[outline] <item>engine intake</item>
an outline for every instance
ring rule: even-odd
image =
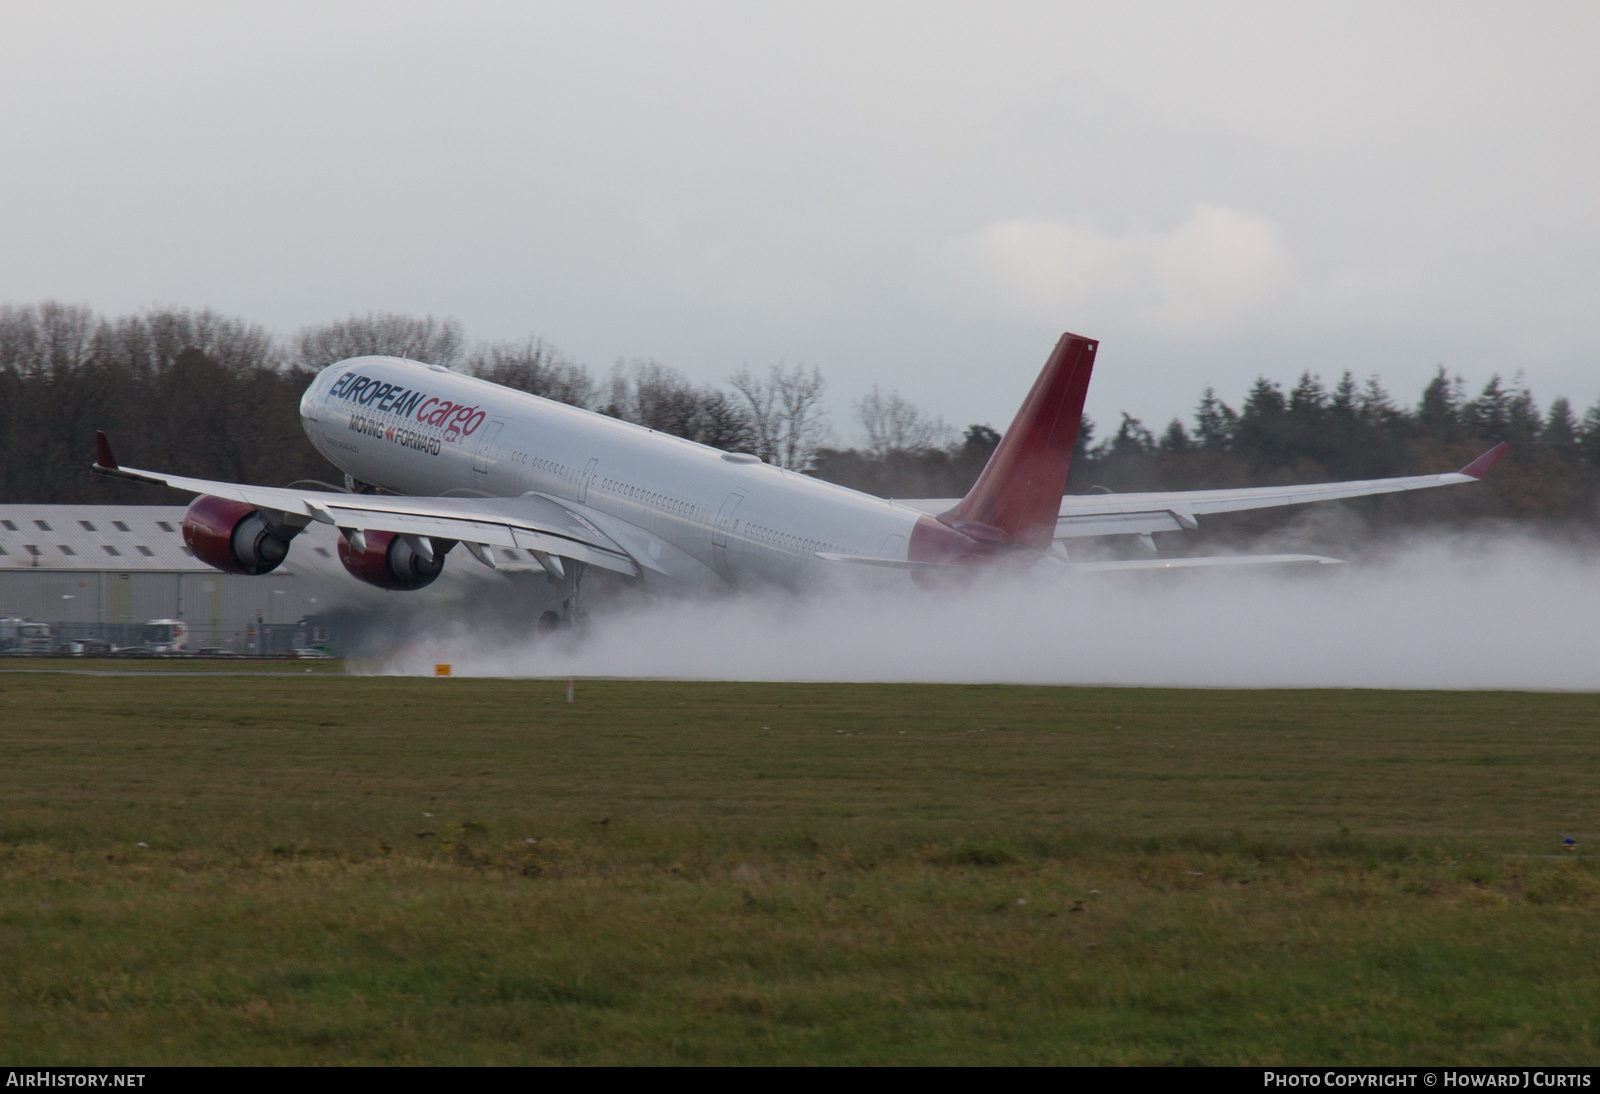
[[[269,520],[258,508],[243,502],[203,494],[191,503],[182,521],[183,540],[197,557],[209,565],[224,572],[254,576],[270,572],[278,567],[287,556],[291,539],[301,530]]]
[[[427,538],[425,542],[432,550],[432,559],[428,558],[411,536],[387,532],[368,531],[363,533],[365,551],[356,551],[345,537],[341,537],[338,546],[339,559],[348,572],[361,581],[387,590],[408,591],[420,589],[432,583],[442,571],[446,555],[455,545],[455,541]]]

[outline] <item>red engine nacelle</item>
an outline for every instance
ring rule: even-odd
[[[387,590],[408,591],[422,588],[432,583],[443,569],[446,553],[455,546],[454,541],[428,540],[434,551],[431,561],[417,550],[408,537],[389,532],[366,531],[362,536],[365,542],[365,552],[357,552],[344,537],[339,539],[338,554],[341,562],[349,573],[361,581]]]
[[[257,508],[246,503],[203,494],[191,503],[182,522],[184,541],[199,559],[224,572],[248,575],[265,574],[277,568],[287,556],[290,542],[298,530],[269,521]]]

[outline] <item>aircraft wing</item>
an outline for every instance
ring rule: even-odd
[[[516,548],[569,558],[633,577],[641,572],[629,553],[582,516],[548,497],[532,494],[516,498],[422,497],[340,493],[236,484],[178,476],[119,466],[103,433],[97,434],[96,472],[162,485],[183,491],[240,501],[284,516],[284,523],[303,528],[312,520],[358,531],[381,531],[465,542],[476,547],[471,553],[492,566],[492,556],[482,548],[489,546]]]
[[[1063,497],[1055,534],[1056,539],[1197,529],[1197,517],[1209,514],[1304,504],[1479,481],[1510,446],[1502,441],[1457,472],[1439,474],[1313,484],[1212,490],[1074,495]],[[954,508],[961,499],[897,499],[898,503],[933,516]]]

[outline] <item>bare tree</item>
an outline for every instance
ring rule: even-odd
[[[47,301],[36,305],[0,306],[0,369],[14,370],[22,376],[58,375],[78,368],[89,359],[91,340],[98,321],[90,308]]]
[[[609,398],[603,411],[609,415],[725,450],[744,450],[753,446],[753,432],[744,409],[724,393],[709,387],[697,387],[681,373],[653,360],[636,362],[630,368],[619,362],[612,371]]]
[[[645,360],[626,365],[620,361],[613,367],[605,412],[614,417],[678,436],[691,436],[701,396],[700,391],[682,374],[654,360]]]
[[[818,449],[831,438],[831,430],[826,421],[826,412],[821,403],[827,385],[816,366],[807,374],[803,366],[797,364],[791,369],[785,369],[780,365],[771,367],[772,382],[777,389],[777,403],[781,414],[782,430],[780,438],[779,458],[780,466],[793,470],[801,470],[810,466]]]
[[[492,382],[572,405],[589,408],[594,405],[598,392],[596,382],[588,370],[561,355],[541,339],[532,337],[521,343],[479,343],[464,361],[464,371]]]
[[[298,434],[298,403],[310,374],[282,368],[283,354],[262,326],[206,310],[162,309],[108,319],[76,306],[47,303],[22,307],[0,307],[0,497],[45,501],[178,501],[182,498],[154,488],[107,483],[87,473],[86,453],[92,451],[94,430],[103,429],[115,438],[118,452],[131,462],[185,473],[260,482],[327,474],[325,461]]]
[[[317,370],[342,359],[368,355],[392,355],[433,364],[450,365],[460,356],[465,343],[464,330],[455,319],[436,320],[432,315],[420,318],[390,312],[369,312],[366,316],[353,315],[347,319],[303,329],[296,337],[299,354],[298,364],[305,368]]]
[[[754,432],[749,417],[737,400],[720,391],[706,389],[701,400],[694,439],[711,447],[734,452],[749,452],[755,447]]]
[[[229,373],[258,368],[281,369],[286,356],[265,328],[241,319],[220,315],[208,309],[195,310],[167,308],[101,322],[95,332],[93,357],[103,364],[115,363],[136,375],[149,376],[164,375],[187,350],[197,350]]]
[[[894,452],[917,453],[946,446],[953,442],[955,432],[941,419],[927,417],[914,405],[892,390],[885,393],[874,383],[870,393],[856,403],[857,418],[866,433],[866,450],[880,460]]]
[[[777,401],[775,386],[765,379],[755,377],[746,365],[727,380],[741,401],[750,427],[752,452],[767,462],[775,462],[778,448]]]
[[[810,466],[818,450],[832,436],[821,401],[827,384],[815,366],[808,373],[803,365],[784,366],[781,362],[770,366],[766,378],[757,378],[745,366],[728,381],[745,405],[750,421],[756,454],[766,461],[791,470],[804,470]]]

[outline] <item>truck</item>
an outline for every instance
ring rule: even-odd
[[[52,631],[50,625],[18,617],[0,619],[0,656],[42,656],[52,653]]]
[[[188,641],[188,627],[184,621],[172,619],[157,619],[148,621],[145,625],[141,637],[141,650],[153,656],[183,656],[189,654]]]

